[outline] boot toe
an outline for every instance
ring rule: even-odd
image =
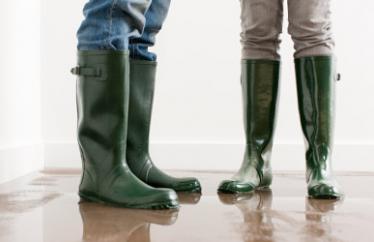
[[[179,208],[178,196],[177,196],[176,192],[170,189],[157,189],[157,193],[149,198],[149,202],[143,203],[145,204],[140,207],[146,208],[155,209],[170,209]]]
[[[199,181],[195,178],[183,178],[173,186],[173,190],[177,191],[178,192],[186,192],[197,193],[201,193],[201,186]]]
[[[337,187],[331,185],[325,184],[319,184],[308,189],[308,194],[310,198],[317,199],[339,199],[343,197],[343,195],[339,190]]]
[[[219,185],[218,192],[225,193],[230,193],[228,194],[237,193],[249,193],[254,191],[255,190],[255,186],[251,183],[247,182],[236,181],[230,180],[225,180]]]

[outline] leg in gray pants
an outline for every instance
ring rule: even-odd
[[[279,36],[282,32],[283,10],[283,0],[241,0],[241,15],[242,29],[241,38],[243,59],[264,59],[279,60],[280,58],[278,51],[280,42]],[[288,0],[288,18],[289,20],[288,31],[294,42],[295,54],[295,58],[306,56],[325,55],[332,55],[334,44],[334,40],[332,39],[330,13],[330,0]]]

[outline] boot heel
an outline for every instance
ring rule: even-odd
[[[269,190],[272,183],[272,176],[268,174],[268,175],[265,174],[262,181],[261,182],[258,187],[258,190]]]

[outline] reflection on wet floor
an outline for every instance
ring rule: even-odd
[[[177,220],[178,210],[164,211],[156,211],[136,210],[115,208],[89,203],[83,203],[85,202],[79,204],[79,209],[83,223],[83,241],[90,241],[150,241],[150,224],[167,225],[171,225]]]
[[[337,238],[335,238],[331,232],[331,227],[328,221],[331,219],[331,214],[337,206],[343,202],[334,200],[314,200],[305,198],[305,221],[300,221],[290,212],[272,209],[273,198],[271,189],[266,191],[257,191],[253,194],[245,196],[233,196],[221,195],[220,198],[224,204],[235,205],[240,211],[243,216],[243,221],[241,233],[243,236],[243,241],[280,241],[282,238],[275,234],[281,233],[280,229],[292,226],[295,232],[299,230],[300,234],[305,234],[298,239],[303,239],[307,241],[314,241],[318,239],[322,241],[341,241]],[[286,241],[294,236],[290,233],[289,235],[285,234],[283,239]]]
[[[247,195],[217,195],[215,189],[221,178],[228,174],[199,173],[204,188],[203,195],[193,194],[178,194],[182,207],[178,210],[170,210],[154,211],[117,208],[86,202],[79,202],[76,190],[79,180],[79,173],[55,173],[42,173],[34,174],[0,186],[0,242],[37,241],[45,242],[96,241],[111,241],[143,242],[156,241],[164,242],[187,241],[236,241],[240,242],[261,241],[267,242],[272,241],[372,241],[374,218],[374,195],[357,186],[359,184],[369,184],[374,181],[374,176],[369,175],[343,176],[339,177],[345,188],[347,196],[345,200],[338,201],[330,200],[311,200],[304,197],[304,185],[298,175],[276,175],[273,190],[261,191]],[[178,176],[182,172],[173,172]]]
[[[177,209],[169,210],[149,210],[129,209],[117,208],[81,201],[79,204],[79,209],[83,224],[83,241],[112,241],[147,242],[151,241],[150,228],[151,224],[160,225],[173,225],[177,219],[179,211]],[[199,202],[201,195],[197,194],[179,193],[179,200],[181,204],[195,204]]]
[[[272,194],[271,189],[267,191],[258,191],[253,194],[247,195],[238,196],[232,195],[220,195],[220,200],[225,204],[229,205],[233,205],[237,207],[241,213],[243,217],[243,223],[240,231],[243,236],[243,241],[273,241],[273,237],[274,225],[272,222],[272,217],[279,215],[274,213],[271,209],[272,205]],[[287,220],[287,217],[282,218]],[[295,222],[291,220],[290,222]]]

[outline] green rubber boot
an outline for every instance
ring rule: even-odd
[[[304,57],[295,59],[295,65],[297,81],[298,98],[300,117],[303,132],[307,142],[306,160],[307,164],[306,176],[308,187],[308,194],[310,198],[327,199],[337,199],[343,196],[337,183],[332,174],[331,165],[331,157],[333,145],[334,107],[336,74],[335,69],[335,61],[333,57],[329,56],[316,56],[314,57]]]
[[[79,194],[82,200],[104,203],[130,208],[159,209],[178,207],[177,194],[171,189],[156,189],[144,183],[133,174],[128,167],[126,161],[127,122],[129,93],[129,58],[127,52],[100,50],[96,51],[78,51],[78,67],[72,68],[72,73],[78,75],[77,82],[78,139],[83,166],[83,172],[79,190]]]
[[[272,181],[272,176],[270,162],[271,153],[278,95],[278,88],[280,68],[280,62],[271,60],[242,60],[242,76],[241,81],[243,94],[244,110],[244,119],[246,139],[246,145],[244,159],[240,170],[234,175],[232,179],[223,181],[220,185],[218,191],[225,193],[237,193],[252,192],[257,189],[268,188]]]
[[[176,178],[168,175],[156,167],[153,163],[149,153],[149,139],[152,108],[155,84],[156,67],[157,63],[153,61],[135,60],[130,60],[130,90],[129,113],[128,138],[127,141],[127,158],[128,164],[132,172],[140,179],[144,182],[152,186],[157,187],[170,188],[179,192],[201,192],[201,187],[199,181],[195,178]]]

